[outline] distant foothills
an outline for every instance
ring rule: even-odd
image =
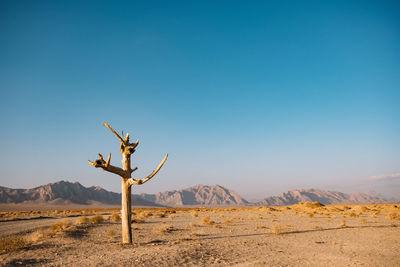
[[[268,197],[258,202],[253,203],[249,202],[233,191],[218,185],[209,186],[207,185],[198,185],[185,189],[161,192],[154,194],[132,194],[132,204],[136,206],[169,206],[173,207],[192,206],[282,206],[295,204],[299,202],[318,202],[325,205],[332,204],[363,204],[384,203],[389,202],[385,199],[363,193],[347,194],[339,192],[314,189],[291,190],[284,193],[280,196]],[[73,204],[84,205],[98,204],[111,205],[119,205],[121,201],[121,194],[108,191],[98,186],[86,187],[77,182],[60,181],[55,183],[51,183],[30,189],[14,189],[0,186],[0,204],[35,205],[69,205]]]

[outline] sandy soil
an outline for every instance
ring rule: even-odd
[[[274,210],[267,208],[208,209],[171,211],[159,210],[144,210],[140,215],[143,222],[133,224],[134,245],[121,245],[120,223],[108,221],[100,224],[73,225],[66,229],[55,233],[45,229],[43,237],[20,248],[0,254],[0,265],[5,266],[12,265],[69,266],[214,266],[341,266],[400,266],[400,223],[398,219],[389,218],[388,214],[399,214],[400,210],[396,205],[386,205],[383,209],[376,205],[361,210],[360,206],[309,208],[281,208]],[[22,235],[29,239],[28,227]]]

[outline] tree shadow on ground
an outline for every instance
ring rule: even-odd
[[[379,225],[377,226],[354,226],[334,227],[328,228],[314,229],[304,230],[288,231],[284,231],[278,234],[279,235],[300,234],[304,233],[319,232],[338,230],[353,229],[374,228],[391,228],[394,226],[388,225]],[[254,236],[277,235],[276,234],[270,233],[254,233],[252,234],[240,234],[236,235],[214,236],[194,238],[190,239],[192,240],[209,240],[227,238],[251,237]]]
[[[46,259],[39,259],[31,258],[29,259],[14,259],[8,262],[7,261],[7,266],[32,266],[37,265],[42,266],[42,265],[50,262],[50,260]]]

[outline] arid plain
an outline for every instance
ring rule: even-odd
[[[295,205],[282,207],[239,207],[217,208],[134,208],[132,225],[134,241],[132,245],[122,245],[119,209],[63,210],[50,210],[23,212],[1,212],[0,233],[0,265],[5,266],[31,265],[46,266],[123,266],[250,266],[400,266],[400,204],[354,205],[333,205],[323,206],[318,203],[300,203]]]

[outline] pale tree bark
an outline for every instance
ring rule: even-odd
[[[88,160],[89,164],[97,168],[119,175],[121,178],[121,212],[122,234],[122,243],[132,243],[131,216],[131,185],[140,185],[151,179],[161,168],[169,155],[167,153],[158,166],[150,175],[143,179],[132,178],[132,173],[138,168],[131,169],[131,157],[139,143],[138,139],[133,143],[129,143],[129,133],[126,134],[125,139],[122,132],[122,137],[110,126],[106,123],[102,123],[120,140],[120,152],[122,156],[122,168],[116,167],[110,164],[111,156],[111,152],[105,162],[102,155],[100,153],[98,159],[93,162]]]

